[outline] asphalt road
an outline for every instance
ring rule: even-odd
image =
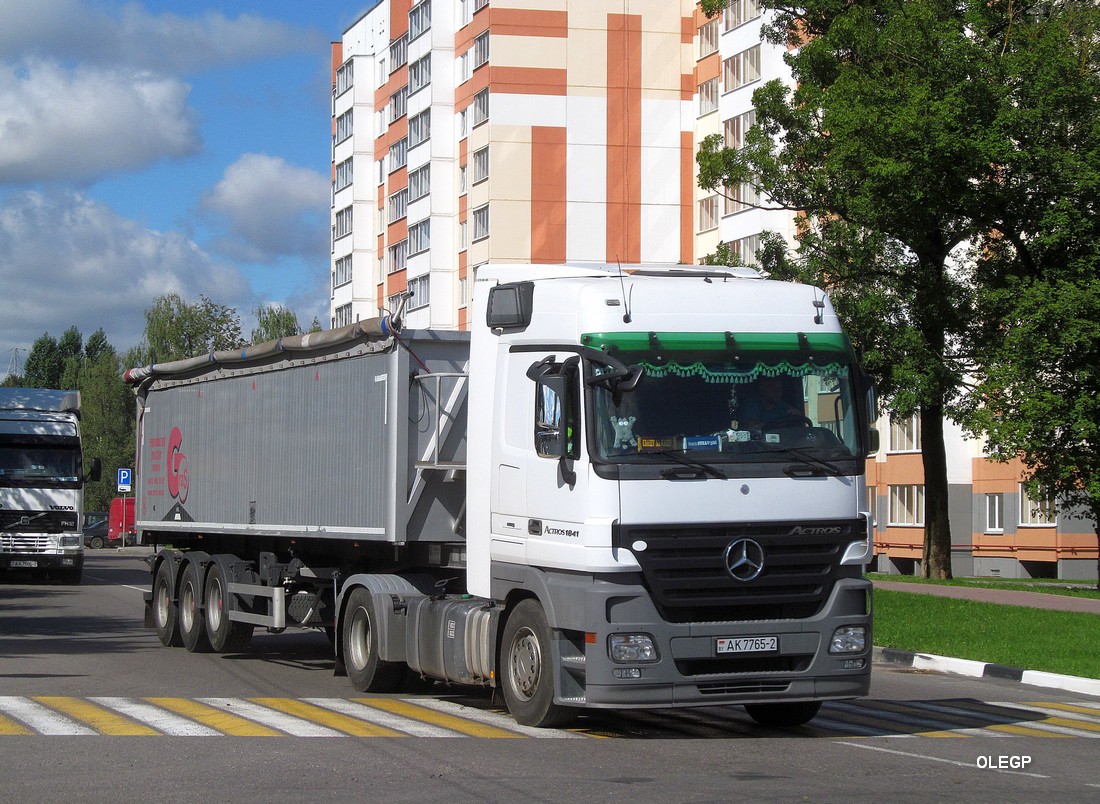
[[[142,595],[149,576],[140,558],[102,551],[89,553],[84,585],[69,588],[0,575],[0,802],[144,800],[191,802],[213,796],[234,801],[621,801],[831,801],[878,798],[894,801],[923,801],[946,796],[974,801],[1080,801],[1100,798],[1100,699],[1023,685],[876,667],[871,696],[860,701],[828,704],[810,725],[777,732],[756,728],[740,708],[590,713],[575,729],[540,731],[518,728],[488,691],[441,686],[389,696],[362,696],[334,674],[329,644],[321,633],[258,634],[249,653],[219,656],[165,648],[142,625]]]

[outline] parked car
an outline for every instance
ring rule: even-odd
[[[105,514],[104,517],[90,525],[85,525],[83,532],[84,545],[86,548],[99,549],[106,547],[108,543],[108,523]]]

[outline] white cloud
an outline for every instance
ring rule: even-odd
[[[186,103],[189,88],[179,81],[145,72],[92,68],[68,70],[53,62],[31,61],[16,67],[0,65],[0,184],[62,179],[87,181],[114,171],[141,167],[165,157],[180,157],[197,151],[200,135]]]
[[[229,235],[220,239],[217,246],[226,253],[242,260],[253,262],[267,261],[280,256],[317,256],[326,254],[330,184],[326,177],[312,169],[291,165],[281,158],[247,152],[226,169],[222,178],[202,200],[202,208],[216,222],[225,221]]]
[[[121,64],[163,72],[183,72],[214,69],[260,57],[297,53],[322,52],[327,42],[323,34],[269,19],[246,14],[231,18],[213,10],[188,18],[169,13],[151,14],[137,4],[84,3],[79,0],[0,0],[0,58],[15,60],[31,56],[113,65]]]
[[[4,372],[13,347],[28,348],[44,331],[57,336],[74,324],[86,337],[102,326],[111,344],[122,351],[139,342],[144,328],[144,312],[158,296],[177,291],[185,300],[197,301],[201,293],[218,303],[245,309],[251,305],[250,289],[236,268],[217,262],[182,235],[148,230],[135,221],[121,217],[111,209],[78,194],[26,192],[10,197],[0,207],[0,287],[4,288],[5,312],[0,319],[0,373]]]

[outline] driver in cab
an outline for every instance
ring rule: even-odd
[[[739,418],[738,427],[750,430],[760,429],[775,421],[791,417],[803,418],[803,412],[797,409],[783,399],[784,382],[782,377],[763,376],[757,379],[753,384],[754,393],[747,398],[737,411]]]

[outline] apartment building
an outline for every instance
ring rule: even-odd
[[[725,243],[751,265],[764,232],[776,232],[793,244],[796,219],[744,185],[713,194],[697,187],[695,155],[704,137],[718,133],[729,147],[739,147],[755,119],[751,93],[765,80],[791,81],[781,48],[762,41],[763,14],[758,0],[732,0],[718,18],[708,20],[690,0],[378,0],[332,46],[332,256],[331,323],[334,327],[402,308],[407,326],[463,330],[477,267],[492,262],[696,263]],[[1048,501],[1029,500],[1021,484],[1022,466],[989,463],[977,443],[947,423],[954,572],[963,575],[1090,577],[1096,573],[1096,541],[1083,520],[1055,517]],[[883,449],[868,462],[868,504],[877,521],[877,567],[885,572],[917,572],[923,543],[923,489],[919,433],[915,418],[907,422],[882,421]]]

